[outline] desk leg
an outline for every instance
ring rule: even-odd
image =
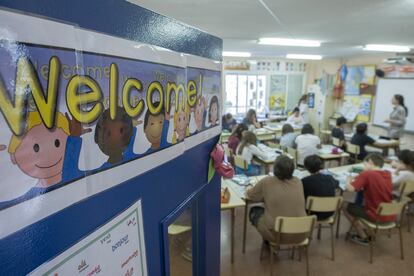
[[[243,231],[243,236],[242,247],[242,251],[243,255],[245,253],[246,245],[246,233],[247,223],[248,207],[248,203],[246,200],[246,203],[244,213]]]
[[[234,237],[235,219],[235,208],[232,208],[231,211],[231,263],[235,262],[234,261]]]
[[[383,156],[388,156],[389,154],[389,148],[387,147],[383,149]]]

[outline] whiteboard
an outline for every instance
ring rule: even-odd
[[[407,122],[405,128],[406,131],[414,132],[414,109],[412,103],[414,103],[414,79],[380,79],[377,86],[377,90],[375,104],[375,109],[373,123],[375,125],[386,127],[390,125],[383,122],[388,118],[393,109],[391,102],[393,95],[400,94],[404,96],[405,104],[408,108],[408,113]]]

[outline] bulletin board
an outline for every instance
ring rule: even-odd
[[[269,109],[272,110],[277,110],[284,109],[286,105],[286,101],[287,79],[287,75],[271,75],[270,78],[269,104]]]
[[[345,95],[341,113],[346,117],[348,121],[353,121],[355,120],[363,122],[369,122],[371,118],[371,112],[373,96],[369,95],[362,95],[360,96],[346,96]]]
[[[348,72],[345,81],[345,95],[350,95],[354,96],[360,94],[360,84],[363,83],[370,85],[374,85],[375,83],[375,69],[376,67],[372,65],[373,66],[349,66],[348,68]]]

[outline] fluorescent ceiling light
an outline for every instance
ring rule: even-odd
[[[260,38],[258,42],[260,44],[268,45],[289,46],[310,47],[320,47],[321,43],[319,41],[307,40],[295,39],[277,38],[273,38],[270,37],[266,38]]]
[[[322,58],[322,56],[320,55],[314,55],[298,54],[287,54],[286,57],[288,59],[295,59],[312,60],[321,60]]]
[[[368,45],[365,45],[364,50],[371,51],[393,52],[409,52],[410,50],[411,49],[407,46],[391,45],[369,44],[366,44]]]
[[[223,56],[230,57],[251,57],[251,53],[249,52],[243,52],[227,51],[223,51],[222,54]]]

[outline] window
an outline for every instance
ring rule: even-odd
[[[255,109],[259,113],[265,113],[266,84],[266,75],[257,75],[235,74],[227,74],[225,77],[225,99],[226,97],[225,106],[225,113],[240,114],[245,114],[248,109]]]

